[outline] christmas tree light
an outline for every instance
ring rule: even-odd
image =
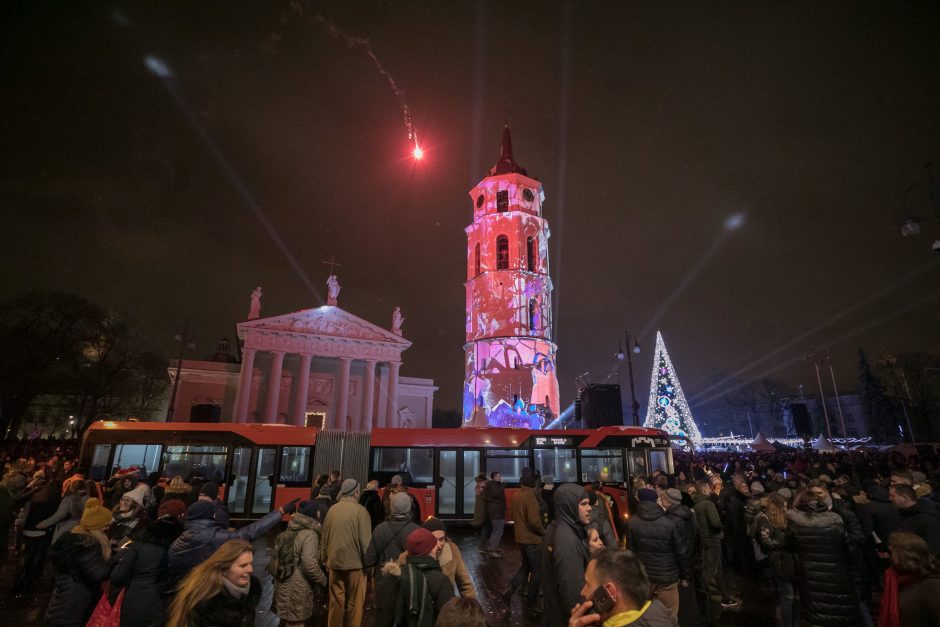
[[[661,429],[673,435],[685,436],[693,446],[698,446],[701,439],[701,435],[691,413],[662,337],[661,333],[657,331],[656,343],[650,388],[649,402],[644,426]]]

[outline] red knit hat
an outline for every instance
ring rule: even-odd
[[[420,528],[410,533],[407,539],[407,552],[411,555],[429,555],[437,545],[437,540],[431,532],[424,528]]]
[[[185,516],[186,510],[186,505],[182,500],[175,498],[170,498],[162,501],[159,506],[157,513],[158,517],[168,515],[174,518],[181,519]]]

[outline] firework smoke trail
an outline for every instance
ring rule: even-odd
[[[406,100],[405,93],[397,84],[394,78],[384,67],[372,49],[369,38],[355,36],[345,32],[323,15],[313,15],[312,20],[325,27],[333,38],[344,40],[349,49],[362,48],[372,60],[380,73],[384,76],[395,95],[399,98],[402,109],[404,125],[407,131],[409,141],[418,149],[418,141],[410,110]]]

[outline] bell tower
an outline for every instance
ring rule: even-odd
[[[527,176],[527,171],[514,160],[508,124],[503,130],[499,160],[470,192],[474,214],[473,222],[464,230],[468,236],[466,294],[465,376],[463,407],[463,425],[541,428],[559,413],[559,391],[555,369],[557,348],[552,339],[551,283],[548,253],[549,227],[541,212],[545,196],[540,182]]]

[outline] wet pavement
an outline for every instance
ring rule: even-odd
[[[518,595],[513,600],[510,614],[499,594],[508,588],[510,579],[520,564],[520,554],[512,541],[512,531],[509,527],[503,541],[503,557],[499,559],[479,554],[476,530],[470,527],[453,527],[448,530],[459,547],[478,591],[478,598],[485,610],[490,627],[542,625],[541,620],[526,615],[524,598]],[[42,579],[34,586],[33,593],[16,599],[9,591],[14,568],[8,563],[0,567],[0,625],[42,625],[52,586],[52,566],[48,563]],[[715,625],[734,627],[760,623],[769,626],[777,623],[776,594],[768,585],[758,579],[730,576],[731,587],[742,601],[740,608],[723,611]],[[270,611],[272,590],[271,578],[265,572],[264,568],[270,557],[270,549],[273,535],[256,541],[254,572],[264,583],[264,592],[255,623],[255,627],[276,627],[279,619]],[[363,627],[371,627],[374,619],[372,599],[368,598]],[[325,620],[317,621],[311,620],[310,625],[325,624]]]

